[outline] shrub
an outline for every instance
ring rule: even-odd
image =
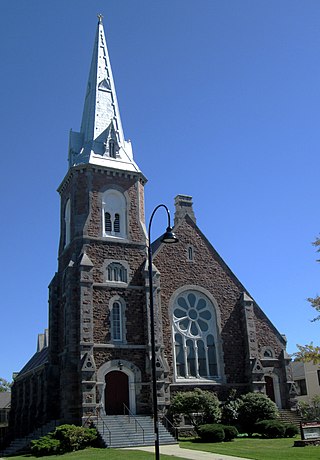
[[[222,423],[226,424],[227,425],[232,425],[236,423],[238,419],[238,414],[239,410],[240,402],[239,398],[236,397],[237,392],[235,389],[231,389],[228,396],[226,400],[222,405],[221,407],[222,413]]]
[[[63,452],[67,452],[79,450],[83,449],[88,446],[93,444],[97,438],[97,431],[93,428],[85,428],[81,426],[69,425],[62,425],[57,427],[53,435],[55,439],[59,440],[61,444],[61,448]]]
[[[31,441],[31,454],[37,457],[48,455],[55,455],[59,453],[60,453],[60,441],[52,437],[52,434],[50,434],[39,438],[41,439]]]
[[[314,395],[316,396],[312,397],[310,402],[303,401],[299,401],[298,404],[298,410],[301,416],[303,421],[320,421],[320,396],[318,395]]]
[[[224,441],[230,441],[236,438],[238,435],[239,434],[237,429],[235,426],[227,425],[222,425],[225,435]]]
[[[293,424],[286,424],[285,427],[285,436],[291,438],[295,436],[299,433],[299,430],[297,426]]]
[[[32,442],[31,445],[31,450],[32,454],[39,457],[46,455],[62,454],[63,453],[83,449],[90,445],[94,445],[97,440],[98,436],[96,429],[92,428],[85,428],[81,426],[69,425],[61,425],[55,429],[55,431]]]
[[[219,422],[221,419],[221,410],[219,406],[219,401],[215,393],[208,391],[204,391],[200,389],[196,389],[192,391],[179,392],[174,395],[171,401],[171,405],[170,409],[173,414],[180,414],[188,416],[192,424],[195,426],[211,422]]]
[[[255,425],[258,421],[267,420],[274,420],[278,418],[278,410],[276,404],[264,394],[260,393],[248,393],[242,396],[239,400],[239,411],[238,420],[243,430],[250,435],[254,432]]]
[[[268,438],[281,438],[285,437],[285,433],[286,429],[285,424],[277,420],[264,420],[256,423],[256,432],[257,432]]]
[[[222,442],[225,438],[225,433],[222,425],[214,424],[205,424],[198,427],[197,428],[197,433],[203,442]]]

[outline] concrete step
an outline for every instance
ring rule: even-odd
[[[154,433],[153,418],[150,416],[140,416],[130,417],[126,415],[119,415],[117,416],[104,416],[96,422],[96,427],[106,445],[112,447],[126,447],[149,445],[154,445]],[[160,422],[159,425],[159,436],[160,444],[173,444],[177,442],[174,438]],[[110,434],[111,436],[111,443],[110,440]]]

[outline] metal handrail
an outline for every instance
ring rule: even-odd
[[[143,445],[145,441],[145,439],[144,430],[140,423],[139,423],[137,419],[131,411],[126,405],[127,404],[123,403],[124,413],[124,415],[129,415],[128,416],[129,422],[130,424],[130,417],[134,419],[135,423],[135,428],[137,433],[137,425],[139,426],[142,431]],[[126,413],[127,410],[127,414]]]
[[[111,446],[111,440],[112,436],[111,431],[106,424],[98,410],[96,410],[96,416],[94,416],[91,414],[89,415],[83,424],[83,426],[89,426],[89,421],[95,417],[102,422],[102,428],[103,436],[105,433],[105,427],[108,432],[109,440],[109,446]]]
[[[163,417],[164,421],[165,419],[165,425],[169,425],[170,427],[170,428],[166,426],[167,430],[171,432],[173,431],[175,439],[178,440],[178,428],[175,426],[173,424],[164,414]]]
[[[101,420],[102,421],[103,431],[103,436],[105,433],[105,428],[107,429],[109,436],[109,446],[111,446],[111,430],[110,430],[105,422],[101,416],[100,413],[97,412],[97,418]]]

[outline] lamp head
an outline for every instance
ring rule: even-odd
[[[161,240],[163,242],[169,244],[176,243],[180,240],[175,236],[175,234],[170,226],[168,226],[165,233],[162,235]]]

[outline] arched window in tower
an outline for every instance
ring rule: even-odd
[[[71,220],[70,199],[68,199],[65,205],[64,216],[64,247],[66,247],[70,242],[70,226]]]
[[[105,215],[105,230],[107,233],[111,233],[112,229],[111,216],[109,212],[106,212]]]
[[[127,283],[127,269],[120,263],[116,262],[112,262],[107,266],[106,273],[107,277],[107,281],[118,282]]]
[[[215,309],[211,301],[205,295],[200,292],[192,290],[186,290],[178,295],[175,300],[173,306],[173,336],[175,339],[175,357],[176,379],[210,379],[219,378],[219,371],[217,361],[217,353],[216,344],[218,332]]]
[[[117,296],[110,300],[110,331],[111,341],[120,342],[125,342],[125,305],[124,300]]]
[[[104,193],[102,201],[103,215],[103,236],[119,237],[122,238],[126,237],[126,201],[125,197],[122,193],[118,191],[113,189],[109,189]]]
[[[111,322],[112,340],[117,341],[121,341],[122,339],[122,311],[121,304],[118,300],[113,303],[111,315]]]
[[[114,222],[114,232],[116,233],[120,233],[120,216],[117,212],[115,215]]]

